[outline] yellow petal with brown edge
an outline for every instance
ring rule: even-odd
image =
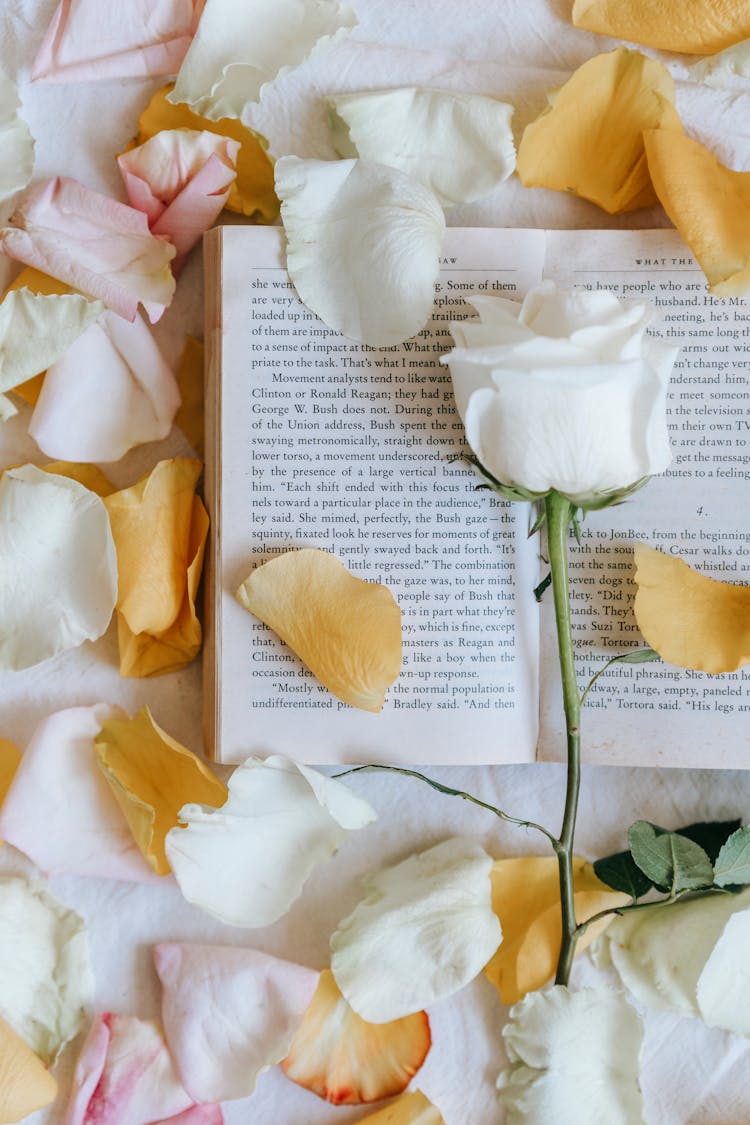
[[[445,1125],[443,1117],[435,1105],[429,1101],[421,1091],[417,1090],[404,1095],[387,1107],[361,1120],[360,1125]]]
[[[649,175],[642,135],[644,128],[682,130],[674,104],[674,83],[664,64],[623,47],[586,61],[550,99],[551,104],[524,132],[518,151],[517,172],[524,186],[568,191],[591,201],[613,215],[658,202]]]
[[[312,1000],[294,1037],[287,1056],[281,1064],[285,1074],[294,1082],[335,1105],[352,1105],[372,1102],[401,1093],[422,1065],[431,1045],[430,1025],[426,1012],[421,1012],[383,1024],[368,1023],[355,1013],[341,994],[330,970],[323,970]]]
[[[57,295],[63,295],[73,292],[68,285],[32,267],[25,267],[7,288],[6,293],[23,288],[29,289],[32,293],[46,296]],[[13,388],[13,394],[18,396],[31,405],[35,405],[39,396],[46,372],[40,372],[29,380]]]
[[[204,440],[204,346],[202,341],[188,335],[177,367],[176,377],[181,397],[181,405],[175,417],[175,423],[181,429],[193,448],[199,455],[203,454]]]
[[[745,0],[628,0],[574,0],[572,20],[576,27],[644,45],[687,54],[713,54],[750,36],[750,8]]]
[[[178,813],[184,804],[197,803],[217,808],[226,803],[228,789],[197,756],[181,745],[157,725],[148,708],[144,707],[136,716],[127,720],[107,720],[95,738],[95,751],[98,762],[129,825],[135,840],[149,864],[158,875],[168,874],[171,869],[165,853],[164,843],[167,832],[178,825]]]
[[[0,1121],[5,1125],[14,1125],[36,1111],[44,1108],[53,1102],[57,1093],[57,1084],[40,1059],[2,1018],[0,1018]]]
[[[716,674],[735,671],[750,661],[750,587],[719,581],[698,573],[680,558],[669,555],[638,542],[634,551],[636,567],[635,580],[637,587],[634,610],[639,629],[648,643],[665,661],[682,667]]]
[[[484,970],[487,977],[497,988],[504,1004],[513,1005],[529,992],[539,988],[554,975],[559,954],[562,934],[558,866],[556,856],[534,857],[525,856],[495,861],[491,874],[493,908],[501,923],[503,934],[502,944]],[[624,905],[631,901],[628,895],[610,889],[598,879],[591,864],[579,857],[574,857],[573,864],[575,909],[577,921],[582,922],[603,910]],[[589,927],[578,941],[576,953],[582,952],[613,920],[614,915]]]
[[[277,633],[335,696],[355,707],[372,712],[381,711],[386,690],[399,675],[402,657],[402,644],[400,610],[390,591],[385,586],[355,578],[334,555],[319,549],[305,548],[283,554],[255,568],[239,588],[236,596],[240,603]]]
[[[273,163],[267,154],[265,139],[245,126],[237,119],[225,118],[213,121],[193,113],[186,104],[174,105],[167,101],[167,96],[175,86],[170,84],[157,92],[141,115],[136,144],[141,144],[163,130],[183,128],[208,131],[237,140],[241,144],[236,163],[237,176],[230,189],[226,209],[242,214],[255,223],[274,223],[278,216],[280,205],[274,189],[274,176]]]
[[[750,292],[750,172],[738,172],[725,167],[700,143],[684,135],[650,130],[643,133],[651,177],[662,206],[698,261],[708,280],[711,292],[721,296],[738,296]]]

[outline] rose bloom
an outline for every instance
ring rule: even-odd
[[[609,495],[614,499],[650,475],[662,472],[671,461],[666,420],[666,388],[678,350],[645,335],[655,311],[645,302],[620,300],[607,289],[594,292],[560,289],[548,281],[530,291],[522,303],[478,294],[468,299],[480,318],[451,325],[456,347],[444,360],[450,367],[457,406],[465,425],[468,442],[482,466],[503,485],[540,496],[554,489],[579,505],[598,504]]]

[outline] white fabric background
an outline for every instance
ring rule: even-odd
[[[515,102],[517,133],[545,105],[545,94],[588,57],[615,44],[569,26],[569,0],[352,0],[361,22],[353,37],[278,82],[254,117],[276,154],[332,157],[322,98],[327,91],[422,84],[494,94]],[[240,931],[221,926],[186,904],[173,885],[143,888],[115,882],[57,877],[51,890],[88,918],[97,980],[96,1008],[155,1017],[160,1002],[150,951],[155,940],[195,940],[252,945],[319,968],[327,965],[327,936],[357,900],[360,876],[375,866],[395,861],[452,833],[468,833],[496,856],[543,850],[531,834],[497,826],[488,815],[401,778],[369,774],[353,782],[381,813],[380,821],[348,842],[337,858],[314,876],[288,917],[264,931]],[[37,140],[35,179],[62,174],[124,198],[113,157],[134,134],[138,112],[161,82],[115,81],[93,84],[27,86],[30,64],[54,8],[54,0],[4,0],[0,17],[0,65],[21,83],[25,115]],[[197,664],[179,673],[146,682],[119,679],[116,637],[113,627],[104,639],[23,674],[0,673],[0,735],[24,744],[39,719],[58,707],[107,700],[133,711],[147,701],[159,723],[193,749],[200,749],[200,672]],[[704,1028],[697,1021],[648,1016],[643,1076],[648,1121],[655,1125],[739,1125],[750,1120],[749,1047],[738,1038]],[[750,773],[590,768],[586,770],[577,850],[591,858],[622,847],[628,824],[643,817],[671,827],[701,818],[750,817]],[[500,1031],[505,1013],[491,987],[482,980],[431,1012],[434,1046],[416,1082],[441,1107],[447,1125],[490,1125],[501,1120],[493,1084],[503,1060]],[[525,190],[515,178],[479,203],[455,209],[448,220],[457,225],[589,227],[666,225],[659,208],[613,220],[585,201],[542,190]],[[556,827],[562,809],[563,771],[554,765],[441,769],[436,775],[517,813]],[[717,92],[690,85],[682,58],[668,59],[679,84],[678,106],[689,129],[735,167],[750,169],[750,91]],[[282,1125],[361,1121],[369,1111],[329,1107],[273,1071],[263,1076],[252,1099],[226,1106],[227,1125]],[[185,331],[201,335],[201,262],[196,251],[181,278],[175,302],[156,330],[168,359],[178,357]],[[107,470],[119,486],[131,483],[161,457],[188,450],[180,434],[157,446],[143,447]],[[45,461],[25,434],[23,416],[0,430],[0,467],[26,459]],[[68,1049],[58,1068],[62,1094],[57,1106],[30,1119],[37,1125],[59,1122],[76,1049]],[[7,846],[0,853],[0,873],[34,869]],[[576,969],[577,978],[591,980],[596,974],[585,958]]]

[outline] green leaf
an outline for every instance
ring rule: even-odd
[[[656,651],[650,648],[631,651],[611,659],[609,663],[639,664],[659,660],[660,656]]]
[[[535,587],[533,591],[536,601],[540,602],[545,591],[552,584],[552,574],[551,570],[544,579]]]
[[[733,833],[740,827],[742,821],[738,818],[730,821],[710,822],[699,822],[674,830],[680,835],[685,836],[701,846],[713,863],[715,863],[722,847]]]
[[[722,847],[716,860],[714,881],[719,887],[750,884],[750,825],[740,828],[732,834]]]
[[[633,899],[637,899],[646,894],[653,886],[652,882],[635,863],[630,852],[624,851],[595,861],[593,866],[596,874],[600,880],[613,889],[629,894]]]
[[[635,862],[644,874],[659,888],[674,893],[709,886],[713,883],[714,876],[713,867],[707,854],[700,846],[684,836],[671,832],[666,832],[645,821],[639,821],[632,825],[629,832],[630,849]]]

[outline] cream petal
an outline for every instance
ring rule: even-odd
[[[60,358],[103,312],[101,301],[91,301],[80,295],[51,295],[35,294],[23,288],[7,293],[0,304],[0,390],[10,390],[43,371]]]
[[[500,924],[492,908],[490,873],[493,861],[478,845],[455,837],[370,876],[365,881],[366,897],[340,925],[331,938],[331,967],[339,988],[352,1008],[363,1018],[374,1023],[383,1023],[421,1010],[453,994],[473,979],[494,954],[502,938]]]
[[[18,410],[11,400],[6,395],[0,394],[0,422],[4,422],[18,414]]]
[[[441,206],[430,191],[397,170],[358,159],[330,162],[284,157],[276,163],[276,190],[282,202],[282,217],[287,237],[287,267],[301,300],[329,326],[349,337],[375,347],[397,344],[421,330],[431,314],[445,221]]]
[[[734,913],[730,916],[701,973],[697,983],[696,998],[699,1011],[705,1023],[750,1038],[750,975],[747,962],[747,952],[750,939],[750,909],[746,909]]]
[[[750,39],[746,39],[689,67],[689,73],[692,80],[713,87],[732,87],[734,79],[750,79]]]
[[[172,829],[166,836],[166,854],[184,896],[228,924],[249,927],[267,926],[282,916],[297,898],[313,868],[333,855],[351,829],[364,827],[376,818],[369,805],[334,779],[316,777],[314,788],[309,779],[315,772],[275,755],[263,761],[252,757],[235,770],[228,783],[229,799],[218,811],[194,804],[184,806],[179,816],[187,827]]]
[[[20,101],[15,83],[0,71],[0,202],[4,201],[21,189],[25,188],[31,179],[34,161],[34,141],[27,125],[17,112],[20,106]]]

